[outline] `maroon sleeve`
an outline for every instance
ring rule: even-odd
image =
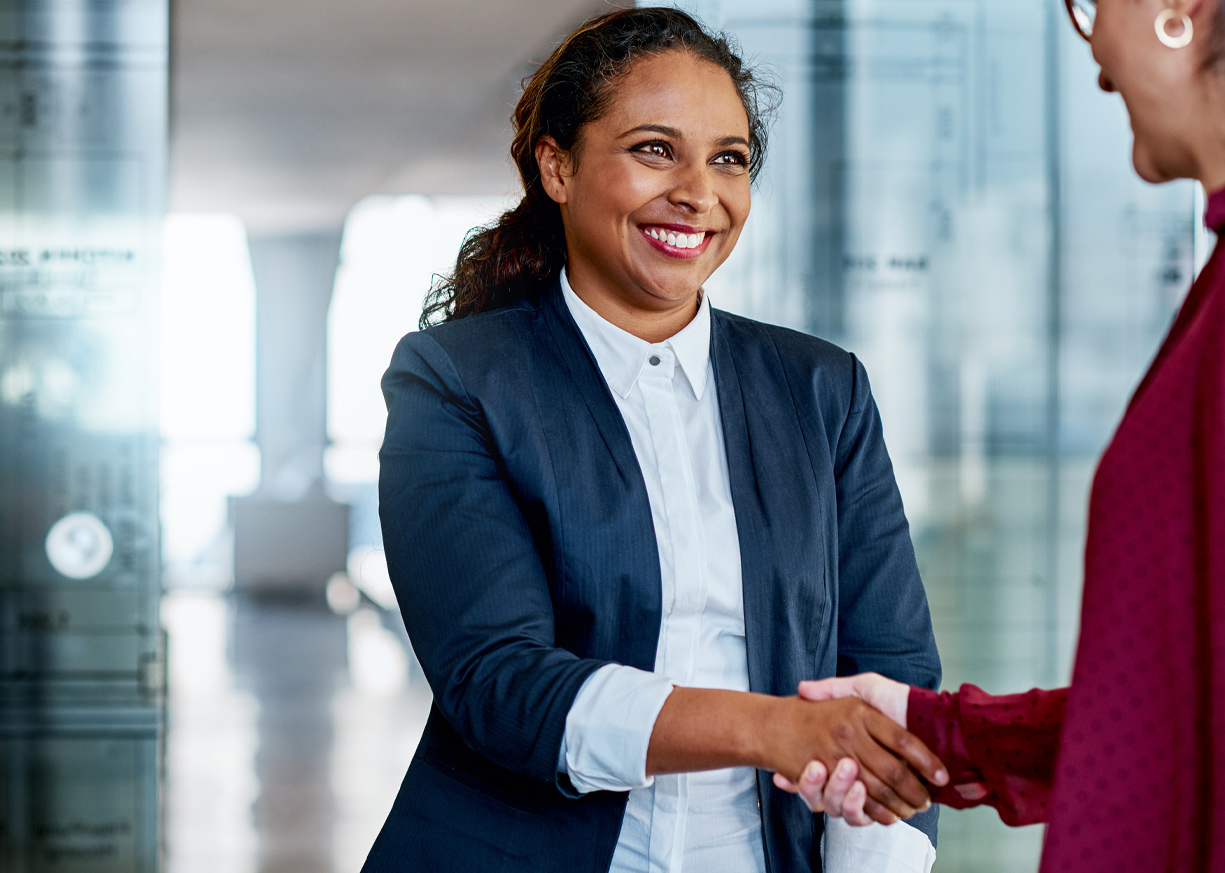
[[[1013,826],[1046,822],[1068,689],[1034,690],[1020,695],[990,696],[974,685],[963,685],[957,693],[939,693],[913,687],[909,695],[907,725],[947,765],[951,783],[933,795],[933,800],[957,809],[983,804],[995,807],[1005,823]]]

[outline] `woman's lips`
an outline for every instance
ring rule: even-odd
[[[646,225],[639,228],[645,239],[656,249],[671,257],[682,259],[691,259],[700,256],[707,248],[714,233],[672,226]]]

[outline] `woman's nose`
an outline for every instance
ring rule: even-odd
[[[680,173],[668,195],[669,202],[686,207],[697,214],[708,212],[713,206],[716,199],[713,186],[706,167],[704,166],[692,168]]]

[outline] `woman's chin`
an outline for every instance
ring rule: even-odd
[[[1133,146],[1133,166],[1140,178],[1144,181],[1151,184],[1160,184],[1186,177],[1186,173],[1171,172],[1156,160],[1151,150],[1145,147],[1137,137]]]
[[[1159,159],[1152,149],[1145,146],[1138,136],[1132,147],[1132,167],[1136,168],[1136,174],[1151,185],[1159,185],[1179,179],[1192,179],[1197,178],[1190,161],[1185,158],[1179,159],[1168,154],[1165,159]]]

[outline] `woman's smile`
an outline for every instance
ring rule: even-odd
[[[684,259],[696,258],[706,251],[709,242],[716,232],[684,225],[667,224],[665,225],[640,225],[639,230],[652,246],[669,257]]]

